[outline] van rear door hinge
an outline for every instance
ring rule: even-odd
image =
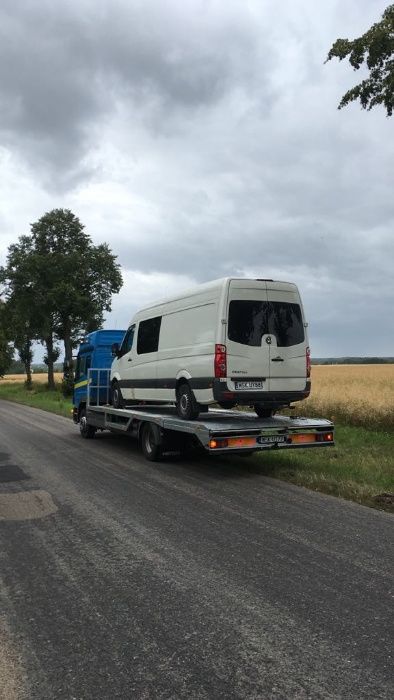
[[[221,321],[222,325],[226,325],[227,323],[227,319],[221,319]]]

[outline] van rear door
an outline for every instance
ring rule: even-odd
[[[229,285],[228,302],[227,333],[226,343],[227,349],[227,364],[228,388],[233,391],[269,391],[270,361],[269,309],[268,304],[266,282],[254,280],[231,280]]]
[[[302,307],[297,287],[293,284],[277,282],[273,283],[267,282],[267,298],[269,309],[269,328],[271,336],[270,355],[270,388],[271,392],[304,390],[306,382],[306,352],[307,340]]]

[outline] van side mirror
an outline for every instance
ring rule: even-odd
[[[119,352],[120,348],[119,347],[119,343],[113,343],[111,347],[111,353],[113,357],[119,357]]]

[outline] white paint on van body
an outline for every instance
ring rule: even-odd
[[[122,394],[126,400],[175,401],[175,380],[183,377],[195,382],[197,386],[193,389],[198,402],[202,404],[214,403],[213,391],[211,387],[198,388],[198,380],[213,380],[215,344],[225,344],[227,349],[227,386],[236,396],[235,382],[250,378],[263,380],[262,392],[285,391],[303,391],[306,384],[306,362],[305,355],[308,342],[306,330],[303,342],[290,347],[279,347],[275,335],[266,333],[261,339],[261,345],[255,346],[234,342],[228,338],[229,305],[232,300],[271,301],[285,302],[300,305],[303,323],[306,328],[300,297],[296,286],[290,283],[243,279],[226,278],[202,285],[179,296],[145,308],[135,315],[130,325],[135,325],[133,346],[130,351],[112,363],[111,381],[115,379],[122,382]],[[161,316],[159,343],[157,351],[144,354],[137,354],[137,341],[140,322]],[[124,381],[137,384],[131,387],[124,386]],[[252,404],[254,391],[250,391],[250,401]],[[273,358],[281,358],[277,363]]]

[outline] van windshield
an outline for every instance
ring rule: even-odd
[[[255,346],[261,346],[262,336],[267,334],[275,336],[278,347],[287,347],[303,343],[305,336],[301,309],[298,304],[284,302],[251,300],[231,300],[229,306],[228,339],[244,345]]]

